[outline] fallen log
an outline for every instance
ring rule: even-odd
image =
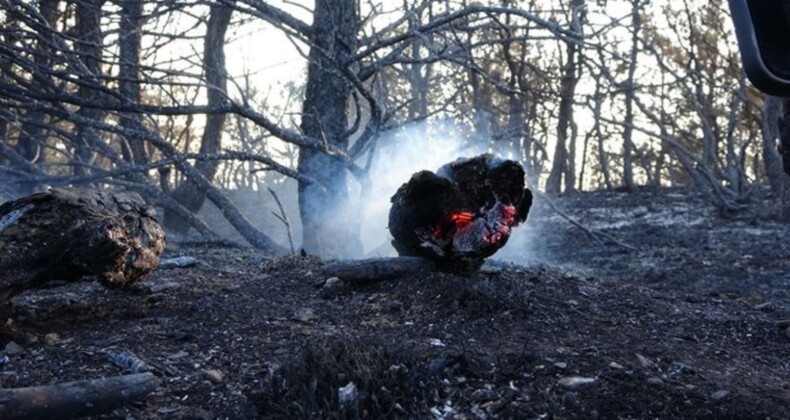
[[[344,281],[353,282],[366,282],[389,279],[409,274],[414,274],[424,272],[437,271],[437,265],[426,258],[402,256],[393,258],[377,258],[358,260],[339,261],[326,265],[323,269],[324,274],[329,277],[336,277]]]
[[[160,380],[150,373],[128,375],[23,388],[0,389],[0,418],[9,420],[20,419],[30,420],[39,419],[67,419],[99,414],[107,412],[144,397],[158,388]]]
[[[143,279],[157,268],[165,243],[164,231],[156,219],[156,211],[135,193],[100,190],[63,188],[34,194],[0,205],[0,301],[22,291],[40,286],[50,280],[75,281],[86,275],[96,275],[106,287],[127,286]]]

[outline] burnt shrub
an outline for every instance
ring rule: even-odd
[[[250,399],[259,411],[258,416],[266,418],[319,418],[346,419],[369,418],[413,418],[420,415],[427,415],[434,404],[441,399],[443,393],[441,380],[430,372],[421,361],[417,350],[398,342],[386,342],[379,338],[351,338],[345,337],[312,342],[303,346],[297,354],[285,363],[266,380],[263,389],[251,395]],[[352,382],[356,388],[356,396],[345,403],[340,401],[338,390]]]

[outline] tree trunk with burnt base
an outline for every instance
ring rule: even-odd
[[[79,189],[54,189],[47,192],[37,193],[0,205],[0,300],[25,290],[37,287],[51,280],[75,281],[86,275],[95,275],[107,287],[126,286],[142,280],[156,269],[165,246],[164,232],[157,220],[155,209],[134,193]]]
[[[434,261],[440,269],[457,272],[466,272],[478,269],[484,261],[507,243],[512,228],[525,221],[532,203],[531,191],[525,188],[525,174],[522,166],[515,161],[498,159],[488,154],[467,159],[461,159],[443,166],[436,172],[422,171],[413,175],[409,181],[401,186],[393,197],[389,217],[389,229],[393,237],[393,245],[401,256],[420,256]]]
[[[203,68],[207,86],[207,104],[209,108],[219,106],[227,101],[227,78],[226,61],[224,49],[226,33],[231,20],[232,8],[225,5],[218,4],[211,7],[204,42]],[[206,122],[201,140],[200,153],[206,155],[216,154],[222,149],[221,142],[222,132],[227,115],[221,114],[206,115]],[[185,180],[171,195],[188,209],[197,213],[202,207],[207,197],[205,191],[189,180]],[[214,178],[219,167],[219,160],[205,160],[194,163],[197,170],[211,182]],[[176,214],[168,212],[166,216],[166,225],[176,231],[182,233],[188,231],[190,226],[186,221]]]
[[[306,136],[319,139],[341,150],[348,150],[348,99],[353,88],[341,68],[356,49],[359,20],[355,0],[316,0],[311,37],[313,44],[309,55],[308,76],[302,117],[301,128]],[[307,177],[324,181],[325,186],[299,181],[300,214],[303,226],[303,250],[326,257],[349,257],[361,251],[361,243],[358,236],[359,220],[349,218],[341,211],[348,203],[348,171],[343,163],[323,150],[303,147],[299,150],[298,171]]]

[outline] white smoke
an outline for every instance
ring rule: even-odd
[[[369,185],[363,188],[360,195],[360,205],[362,209],[362,217],[361,238],[365,256],[393,256],[397,254],[390,244],[391,236],[387,228],[390,199],[401,185],[409,180],[412,174],[421,170],[435,171],[444,164],[460,157],[469,157],[485,152],[485,145],[469,138],[468,131],[454,124],[441,122],[411,124],[386,135],[379,139],[369,174]]]

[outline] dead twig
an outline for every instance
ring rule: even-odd
[[[292,235],[292,229],[290,221],[278,196],[272,188],[267,187],[268,190],[273,197],[279,209],[280,215],[273,211],[272,210],[272,214],[285,225],[289,243],[291,254],[295,254],[295,248]]]
[[[580,229],[597,242],[602,245],[606,243],[600,238],[603,238],[620,247],[633,251],[639,251],[636,247],[632,246],[621,241],[608,234],[600,232],[594,232],[566,213],[562,210],[546,195],[538,191],[533,191],[534,194],[543,200],[560,216],[573,225]]]

